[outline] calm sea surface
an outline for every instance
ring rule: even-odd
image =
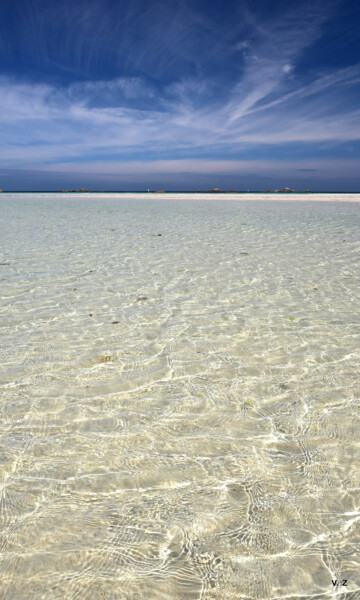
[[[1,194],[0,317],[0,527],[1,533],[0,598],[6,600],[117,600],[360,599],[360,538],[359,257],[360,203],[261,201],[178,200],[38,194]]]

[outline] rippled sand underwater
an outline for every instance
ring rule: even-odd
[[[1,328],[0,523],[1,529],[0,598],[8,600],[119,600],[360,599],[359,549],[360,545],[359,478],[360,465],[359,330],[359,266],[358,253],[360,203],[167,200],[80,196],[2,194],[0,199],[1,229]]]

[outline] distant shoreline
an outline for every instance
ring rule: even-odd
[[[0,198],[4,198],[8,196],[17,196],[25,194],[34,194],[47,196],[54,195],[66,198],[82,198],[86,197],[99,198],[121,197],[125,196],[130,199],[142,199],[185,200],[211,200],[238,201],[261,200],[278,201],[282,202],[287,201],[298,201],[309,202],[313,201],[332,202],[360,202],[360,192],[292,192],[288,193],[280,192],[234,192],[230,193],[224,192],[138,192],[103,192],[99,191],[89,192],[35,191],[4,191],[0,194]]]

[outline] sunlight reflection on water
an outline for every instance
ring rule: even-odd
[[[358,503],[360,415],[358,376],[359,352],[358,253],[360,204],[259,201],[220,202],[158,200],[2,194],[1,201],[1,346],[0,515],[2,547],[0,597],[6,599],[148,599],[197,600],[331,598],[341,592],[331,581],[347,579],[347,597],[356,599],[360,585],[357,551],[360,525]]]

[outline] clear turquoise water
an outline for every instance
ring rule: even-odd
[[[360,203],[324,202],[187,200],[120,197],[1,194],[0,345],[0,526],[1,530],[0,597],[6,599],[205,600],[331,598],[354,600],[360,595],[359,546],[360,541],[359,484],[359,225]],[[347,580],[347,587],[333,586],[334,580]]]

